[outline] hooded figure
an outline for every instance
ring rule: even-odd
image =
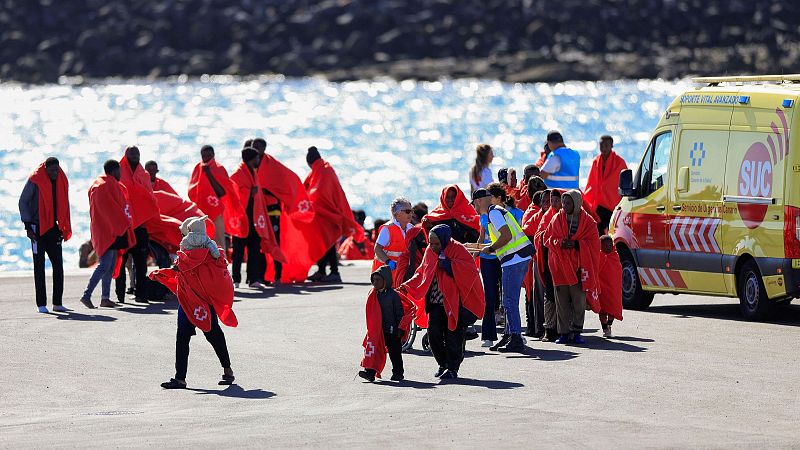
[[[579,344],[584,342],[581,337],[587,301],[595,313],[599,311],[597,272],[600,249],[600,244],[595,221],[589,213],[582,209],[582,196],[578,190],[569,190],[562,197],[562,210],[556,214],[544,232],[543,243],[549,249],[548,261],[556,296],[556,310],[558,333],[562,336],[555,342],[560,343],[574,342]]]
[[[359,372],[360,377],[369,381],[374,381],[375,377],[380,378],[386,361],[387,351],[392,361],[392,381],[401,381],[404,377],[402,354],[402,343],[407,336],[415,311],[413,302],[393,289],[391,268],[384,265],[373,272],[370,279],[373,286],[368,295],[366,306],[366,315],[367,333],[363,341],[364,353],[361,365],[365,370]]]
[[[216,259],[220,257],[220,252],[217,245],[207,234],[205,221],[209,217],[205,215],[201,217],[190,217],[183,222],[180,227],[183,238],[180,243],[181,250],[185,251],[203,248],[207,248],[212,257]]]

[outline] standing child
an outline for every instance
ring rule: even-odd
[[[614,247],[612,236],[605,235],[600,238],[602,251],[599,261],[599,273],[604,275],[599,277],[600,292],[599,296],[600,306],[600,311],[599,315],[603,331],[603,336],[608,338],[612,337],[611,325],[613,324],[614,319],[623,320],[622,313],[623,308],[621,299],[622,289],[622,270],[619,256]]]
[[[367,334],[363,341],[364,355],[360,365],[365,368],[357,373],[360,377],[371,382],[380,377],[385,364],[387,350],[392,363],[392,381],[403,381],[404,373],[402,357],[402,341],[408,331],[414,312],[415,307],[411,301],[394,290],[392,286],[392,270],[385,264],[372,273],[371,278],[373,289],[369,292],[366,307]]]

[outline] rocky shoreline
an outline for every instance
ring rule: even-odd
[[[61,76],[158,78],[167,76],[212,74],[249,75],[277,73],[289,76],[322,75],[334,81],[390,76],[397,79],[484,78],[514,82],[643,78],[676,78],[694,74],[787,73],[800,64],[800,3],[771,0],[560,0],[236,0],[85,0],[77,3],[52,0],[6,0],[0,3],[0,80],[37,83],[56,82]]]

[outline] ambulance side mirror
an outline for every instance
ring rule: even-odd
[[[689,173],[689,167],[685,166],[679,168],[677,180],[677,191],[682,193],[689,192],[689,184],[690,180]]]
[[[635,196],[635,191],[633,185],[633,174],[631,169],[626,169],[620,172],[619,183],[619,194],[624,197],[631,197]]]

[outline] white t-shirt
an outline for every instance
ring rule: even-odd
[[[494,227],[498,232],[503,226],[507,226],[507,223],[503,215],[500,211],[496,209],[492,209],[488,215],[489,220]],[[519,254],[515,254],[512,258],[507,261],[502,263],[500,267],[505,267],[517,264],[522,262],[526,262],[532,258],[530,256],[524,257],[520,257]]]
[[[383,226],[380,230],[377,238],[376,243],[382,246],[382,247],[386,247],[390,242],[390,234],[389,230],[387,226]],[[394,219],[390,222],[396,225],[400,228],[405,238],[406,232],[414,226],[410,223],[408,223],[404,231],[402,227],[396,219]]]
[[[471,186],[473,191],[480,188],[484,188],[493,181],[492,171],[487,167],[481,171],[480,176],[480,182],[476,183],[472,177],[471,173],[470,171],[469,177]]]
[[[549,174],[553,174],[559,172],[561,167],[561,161],[559,156],[553,153],[551,153],[548,158],[545,162],[540,169],[541,172],[546,172]]]

